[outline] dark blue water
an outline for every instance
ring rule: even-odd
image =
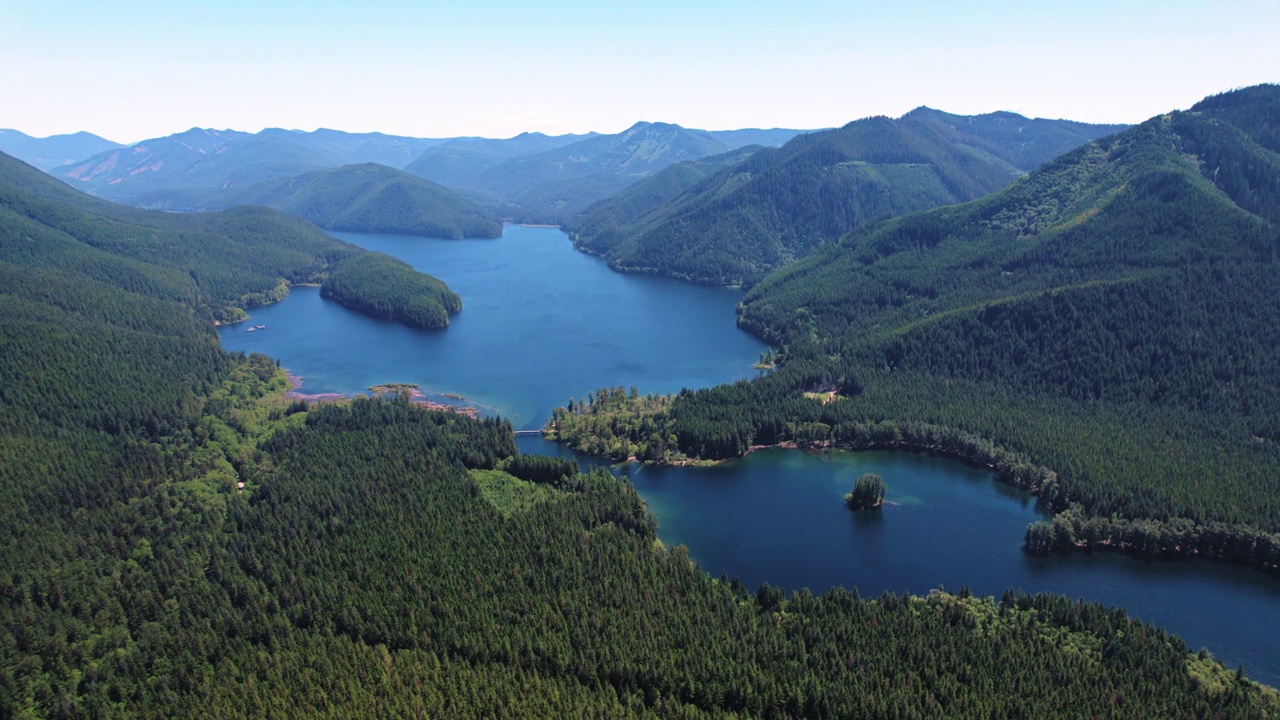
[[[252,324],[266,324],[267,329],[248,333],[242,324],[221,329],[224,348],[269,354],[304,379],[303,392],[354,394],[378,383],[413,382],[437,399],[444,393],[466,396],[467,402],[511,419],[516,429],[541,427],[554,407],[603,386],[636,386],[642,393],[664,393],[714,385],[756,375],[752,366],[766,346],[736,327],[734,308],[742,293],[726,289],[694,286],[667,279],[618,275],[602,261],[574,251],[564,234],[556,229],[507,226],[502,238],[491,240],[436,240],[389,235],[336,234],[350,242],[399,257],[419,269],[442,279],[463,298],[464,308],[443,331],[414,330],[392,322],[374,320],[320,298],[317,288],[294,288],[286,301],[252,311]]]
[[[977,594],[999,596],[1006,589],[1058,593],[1117,606],[1182,636],[1194,650],[1204,646],[1231,666],[1242,662],[1251,678],[1280,685],[1280,581],[1250,570],[1198,562],[1147,562],[1108,553],[1031,558],[1020,551],[1025,524],[1041,517],[1030,497],[994,483],[991,474],[942,459],[903,453],[804,453],[796,451],[765,451],[711,468],[616,467],[615,472],[628,474],[659,520],[659,535],[668,544],[685,544],[701,567],[712,575],[737,577],[752,588],[763,582],[788,588],[857,587],[864,595],[968,586]],[[601,261],[576,253],[560,231],[509,226],[500,240],[448,241],[344,233],[343,239],[399,257],[444,280],[464,298],[464,309],[447,331],[422,331],[370,319],[320,299],[314,288],[296,288],[284,302],[254,311],[253,322],[268,329],[249,333],[234,325],[221,331],[226,348],[268,353],[304,379],[304,391],[353,393],[383,382],[414,382],[433,394],[455,393],[484,408],[512,418],[517,428],[538,428],[554,407],[604,385],[636,386],[643,392],[667,392],[748,378],[763,346],[733,326],[737,292],[612,273]],[[862,472],[880,473],[889,485],[888,506],[878,513],[851,514],[841,500]],[[538,437],[521,436],[522,452],[573,454]],[[579,456],[588,465],[604,461]]]
[[[734,576],[753,589],[763,582],[793,590],[804,587],[819,591],[835,586],[856,587],[866,597],[887,591],[923,594],[941,585],[953,592],[967,585],[973,592],[998,598],[1006,589],[1055,593],[1125,608],[1130,614],[1181,635],[1193,651],[1205,647],[1230,666],[1243,663],[1250,678],[1280,686],[1280,581],[1249,569],[1196,561],[1149,562],[1118,554],[1077,554],[1032,557],[1020,550],[1026,524],[1044,517],[1029,494],[995,483],[991,473],[940,458],[906,453],[815,453],[768,449],[710,468],[668,468],[618,465],[612,471],[629,476],[659,521],[659,536],[668,544],[686,544],[692,557],[708,574]],[[888,483],[887,505],[880,511],[852,513],[842,499],[864,472],[880,474]],[[521,452],[577,457],[584,466],[602,466],[603,460],[575,453],[537,437],[520,437]]]

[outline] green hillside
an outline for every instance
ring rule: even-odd
[[[222,352],[209,320],[292,281],[376,270],[386,260],[335,241],[296,219],[260,207],[192,216],[144,212],[88,198],[5,156],[0,159],[0,566],[0,715],[7,717],[185,717],[347,716],[543,717],[1045,717],[1279,717],[1278,696],[1157,629],[1095,605],[1008,593],[998,601],[944,593],[864,599],[842,589],[816,596],[709,578],[683,552],[658,545],[652,518],[631,486],[604,473],[582,475],[564,461],[517,458],[509,422],[423,410],[398,397],[319,407],[285,399],[286,377],[270,358]]]
[[[873,223],[756,284],[740,306],[740,325],[781,349],[782,368],[759,381],[681,394],[665,408],[629,410],[636,418],[612,423],[641,456],[731,457],[754,445],[784,442],[927,450],[995,468],[1002,480],[1032,489],[1058,515],[1053,524],[1030,528],[1029,548],[1120,548],[1151,556],[1198,555],[1280,571],[1280,354],[1280,229],[1275,222],[1280,190],[1280,158],[1275,151],[1280,115],[1280,86],[1260,86],[1207,99],[1189,111],[1172,113],[1070,152],[994,195],[966,204]],[[803,395],[807,391],[836,392],[836,400],[824,404]],[[672,437],[677,447],[656,447],[648,439]]]
[[[605,245],[621,241],[627,227],[654,213],[667,211],[672,205],[682,200],[688,191],[709,177],[736,165],[763,148],[754,144],[721,154],[675,163],[650,176],[636,182],[615,195],[589,207],[578,216],[564,223],[563,229],[573,237],[579,236],[582,228],[594,228],[599,235],[597,244]],[[578,247],[589,252],[590,248],[579,242]]]
[[[182,211],[224,209],[239,205],[264,205],[304,218],[326,229],[342,231],[391,233],[443,238],[498,237],[502,231],[501,223],[496,216],[441,185],[386,166],[368,163],[343,166],[226,190],[158,191],[130,199],[131,204],[150,208]]]
[[[503,216],[520,221],[559,224],[597,202],[614,195],[633,183],[675,163],[725,152],[730,148],[705,132],[687,129],[674,124],[641,122],[616,135],[598,135],[536,154],[513,157],[486,169],[465,186],[479,197],[489,198],[488,204]]]
[[[612,267],[625,272],[658,273],[709,285],[750,283],[870,220],[975,199],[1007,185],[1023,173],[1073,147],[1124,127],[1029,119],[1008,112],[965,118],[922,108],[897,119],[878,117],[855,121],[840,129],[800,135],[782,147],[757,153],[691,187],[665,205],[634,218],[617,218],[596,212],[568,223],[577,247],[608,258]]]
[[[331,274],[352,277],[339,272],[348,261],[361,263],[373,254],[328,236],[309,223],[263,207],[242,207],[216,213],[178,214],[133,209],[92,198],[8,156],[0,155],[0,210],[7,219],[0,256],[14,273],[57,273],[60,284],[82,281],[104,282],[193,307],[201,320],[225,322],[244,318],[243,309],[282,299],[291,284],[326,281]],[[416,274],[385,266],[386,274],[359,273],[360,283],[347,282],[341,300],[355,309],[370,305],[369,298],[410,293],[417,287]],[[445,318],[434,326],[447,326],[447,315],[457,308],[456,296],[434,314]],[[418,326],[422,314],[416,312],[395,318]]]

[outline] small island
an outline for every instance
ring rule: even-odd
[[[852,510],[878,509],[883,506],[887,486],[882,477],[873,473],[867,473],[859,477],[851,493],[845,495],[845,501]]]

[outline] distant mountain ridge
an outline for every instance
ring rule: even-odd
[[[366,162],[400,165],[406,164],[428,147],[437,144],[442,140],[409,138],[372,133],[356,134],[324,129],[310,132],[270,129],[254,134],[236,131],[193,128],[181,133],[140,142],[130,147],[113,149],[90,157],[60,172],[60,176],[77,187],[99,196],[127,202],[133,197],[161,190],[227,189],[347,164]]]
[[[473,187],[481,174],[488,169],[506,160],[519,156],[530,155],[552,150],[596,136],[596,134],[550,136],[535,132],[527,132],[508,139],[493,139],[473,137],[452,139],[426,150],[403,168],[407,172],[450,187]]]
[[[800,132],[783,129],[751,129],[705,132],[662,123],[641,123],[617,135],[588,134],[551,136],[530,131],[505,140],[471,137],[430,139],[321,129],[310,132],[272,128],[255,133],[197,128],[125,147],[113,145],[56,170],[60,178],[92,194],[128,204],[154,204],[158,197],[176,198],[191,191],[228,190],[344,165],[375,163],[398,169],[458,190],[508,218],[554,223],[674,162],[706,156],[754,142],[765,145],[778,144]]]
[[[658,210],[669,207],[680,199],[682,195],[708,177],[736,165],[763,148],[757,145],[749,145],[720,154],[673,164],[629,186],[613,197],[600,201],[583,211],[582,215],[568,222],[565,228],[571,232],[582,223],[600,227],[615,228],[625,227]]]
[[[45,171],[49,171],[105,151],[121,147],[122,145],[87,132],[81,132],[37,138],[13,129],[0,129],[0,151]]]
[[[673,164],[720,154],[753,143],[778,145],[803,131],[785,129],[717,131],[694,130],[668,123],[640,121],[623,132],[611,135],[593,135],[540,152],[515,155],[499,160],[492,152],[477,160],[478,153],[443,146],[427,152],[405,170],[463,189],[464,194],[508,217],[520,220],[560,224],[588,207]]]
[[[296,215],[329,230],[391,233],[443,238],[499,237],[502,231],[501,221],[493,214],[441,185],[383,165],[364,163],[314,171],[296,176],[270,180],[239,188],[215,190],[158,191],[133,198],[133,204],[147,208],[186,211],[221,210],[237,205],[263,205]]]
[[[732,151],[746,146],[779,147],[798,135],[818,131],[823,129],[802,130],[779,128],[764,129],[746,128],[746,129],[711,131],[703,131],[725,145]]]
[[[977,198],[1007,185],[1026,171],[1075,146],[1126,127],[1027,118],[1008,112],[966,118],[921,107],[897,120],[881,116],[859,120],[838,129],[800,135],[778,149],[763,150],[690,187],[677,197],[619,226],[607,201],[565,224],[579,249],[606,257],[616,270],[663,274],[706,284],[736,284],[755,279],[804,255],[866,221]]]
[[[597,136],[541,153],[509,159],[486,170],[475,179],[471,188],[493,196],[501,214],[529,221],[558,223],[597,201],[615,194],[636,181],[677,162],[725,152],[729,148],[709,134],[666,123],[639,122],[619,134]]]

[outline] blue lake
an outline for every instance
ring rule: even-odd
[[[765,582],[787,588],[857,587],[863,595],[967,586],[978,594],[998,596],[1006,589],[1057,593],[1123,607],[1134,615],[1181,634],[1194,650],[1204,646],[1229,665],[1242,663],[1252,678],[1280,686],[1280,581],[1248,569],[1197,562],[1150,563],[1106,553],[1030,558],[1019,549],[1026,524],[1041,517],[1032,498],[994,483],[990,473],[942,459],[904,453],[811,453],[769,450],[711,468],[614,467],[616,473],[629,475],[659,521],[659,536],[668,544],[687,544],[691,556],[710,574],[738,577],[751,588]],[[268,328],[248,334],[241,325],[220,330],[226,348],[271,354],[304,380],[303,391],[353,393],[382,382],[415,382],[439,400],[444,392],[467,397],[466,402],[511,418],[517,429],[539,428],[553,407],[602,386],[634,386],[647,393],[708,386],[756,375],[751,366],[765,346],[734,327],[735,291],[613,273],[599,260],[575,252],[564,234],[555,229],[508,226],[502,239],[450,241],[375,235],[338,234],[349,242],[397,256],[445,281],[464,298],[464,309],[446,331],[422,331],[368,318],[321,299],[315,288],[295,288],[286,301],[253,311],[253,322]],[[890,505],[878,513],[850,514],[841,499],[862,472],[877,472],[888,481]],[[521,451],[563,455],[574,453],[534,436],[520,436]],[[587,465],[603,464],[599,459],[578,456]]]
[[[224,348],[270,354],[303,379],[303,392],[352,394],[386,381],[415,383],[436,399],[443,393],[465,396],[466,402],[511,419],[516,429],[539,429],[554,407],[603,386],[634,386],[645,393],[705,387],[756,375],[752,366],[766,346],[735,326],[735,307],[741,293],[728,289],[693,286],[664,278],[624,276],[611,272],[601,260],[575,252],[563,233],[556,229],[507,226],[503,238],[488,240],[434,240],[401,236],[334,233],[347,241],[398,257],[441,279],[463,298],[464,307],[445,330],[414,330],[392,322],[374,320],[321,299],[317,288],[295,287],[285,302],[252,310],[253,324],[267,325],[264,331],[246,332],[243,325],[222,328]]]

